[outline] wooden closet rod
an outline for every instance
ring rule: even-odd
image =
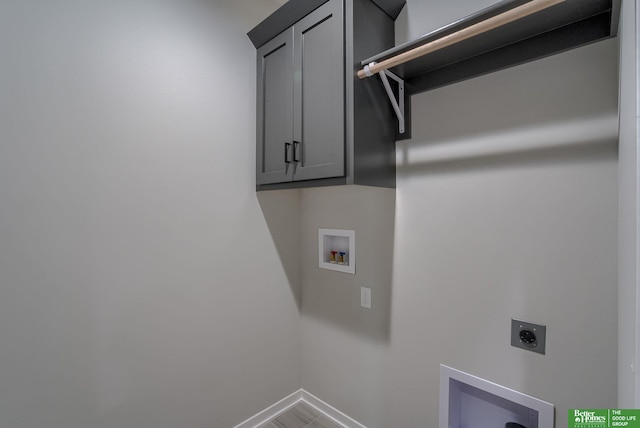
[[[533,0],[529,2],[450,34],[380,62],[367,65],[357,73],[358,77],[362,79],[430,53],[473,37],[535,13],[565,1],[566,0]],[[368,67],[369,73],[366,72]]]

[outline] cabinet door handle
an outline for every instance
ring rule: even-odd
[[[301,143],[297,141],[293,141],[293,161],[296,162],[300,162],[299,158],[298,157],[298,147],[299,147]]]
[[[291,145],[291,143],[289,143],[285,142],[284,149],[284,160],[285,164],[290,164],[291,162],[289,159],[289,148]]]

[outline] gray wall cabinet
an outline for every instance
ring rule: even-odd
[[[276,183],[292,180],[292,175],[290,146],[293,140],[293,58],[293,29],[290,29],[263,46],[258,52],[259,75],[258,84],[257,131],[257,184]]]
[[[359,184],[389,187],[395,187],[395,131],[397,124],[381,84],[373,79],[361,81],[356,75],[360,60],[375,52],[394,45],[394,18],[370,0],[290,0],[248,34],[257,49],[257,124],[256,185],[258,190],[345,184]]]
[[[343,48],[343,24],[342,11],[338,1],[331,1],[323,5],[258,49],[257,160],[257,185],[344,176],[344,155]]]

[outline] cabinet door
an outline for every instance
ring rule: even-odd
[[[273,39],[257,50],[257,139],[256,166],[256,184],[278,183],[292,180],[293,174],[293,82],[293,29],[289,29]]]
[[[295,165],[294,180],[303,180],[343,176],[345,172],[344,97],[344,40],[342,0],[330,0],[294,25],[294,151]]]

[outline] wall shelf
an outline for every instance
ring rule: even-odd
[[[427,54],[387,69],[404,79],[407,98],[405,107],[409,121],[410,96],[419,93],[558,53],[617,35],[621,0],[566,0],[542,10]],[[395,47],[363,60],[360,64],[364,67],[372,63],[381,63],[410,51],[521,7],[526,7],[535,0],[504,0],[485,9],[429,33],[415,40]],[[410,131],[404,135],[398,135],[399,139],[410,138]],[[359,72],[359,77],[364,78],[364,69]]]

